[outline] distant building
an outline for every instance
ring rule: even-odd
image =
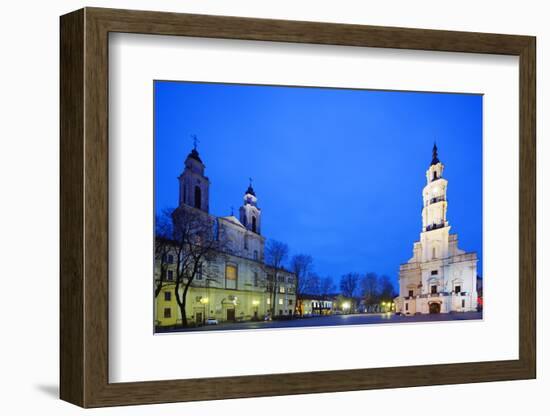
[[[268,315],[283,316],[293,315],[296,300],[295,289],[296,280],[294,274],[284,269],[275,270],[264,263],[265,238],[261,233],[261,211],[257,204],[257,198],[251,183],[244,194],[243,203],[239,210],[239,220],[234,216],[216,217],[209,213],[209,180],[205,175],[205,167],[195,147],[187,157],[183,173],[179,177],[179,205],[174,212],[176,219],[179,210],[186,210],[201,215],[218,229],[223,231],[227,243],[222,251],[212,260],[202,263],[199,271],[189,287],[185,309],[188,322],[192,325],[203,325],[208,318],[215,318],[218,322],[231,321],[262,320]],[[173,326],[181,323],[182,317],[175,297],[176,255],[172,250],[165,260],[166,274],[161,291],[155,299],[155,326]],[[160,278],[160,260],[155,261],[154,279],[157,284]]]
[[[446,195],[448,182],[443,177],[444,165],[439,161],[437,146],[434,144],[431,164],[426,172],[426,185],[423,190],[422,230],[419,241],[415,242],[413,248],[413,256],[407,263],[400,265],[399,280],[399,296],[395,299],[396,311],[404,314],[462,312],[477,310],[477,254],[473,252],[466,252],[458,248],[458,234],[450,234],[450,226],[446,216],[448,203]]]
[[[334,298],[329,296],[325,296],[309,294],[304,294],[299,296],[297,305],[296,313],[302,316],[319,315],[328,315],[332,314],[334,305]]]

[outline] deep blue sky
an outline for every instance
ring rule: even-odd
[[[439,158],[445,166],[444,176],[449,182],[448,192],[451,232],[458,233],[460,248],[482,254],[482,96],[478,95],[215,84],[156,81],[155,85],[156,183],[156,210],[176,206],[178,199],[178,175],[182,172],[184,160],[192,147],[191,135],[196,134],[200,141],[198,149],[211,182],[210,212],[219,216],[229,215],[232,205],[237,213],[251,176],[262,213],[262,234],[287,243],[292,253],[306,253],[313,256],[317,274],[333,276],[336,284],[343,273],[373,271],[397,279],[399,265],[411,258],[413,242],[418,240],[421,229],[422,190],[434,140],[439,148]]]

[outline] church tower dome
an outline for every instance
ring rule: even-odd
[[[186,205],[209,213],[209,189],[210,181],[205,175],[205,166],[200,157],[197,148],[197,139],[194,137],[194,147],[185,159],[183,173],[178,177],[179,183],[179,206]]]
[[[252,179],[250,179],[249,185],[244,195],[243,200],[243,204],[239,210],[240,218],[240,222],[249,230],[255,233],[260,234],[261,226],[260,228],[261,218],[261,211],[257,204],[257,197],[255,192],[252,186]]]

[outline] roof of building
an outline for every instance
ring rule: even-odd
[[[432,158],[431,165],[435,165],[439,163],[441,163],[440,162],[438,158],[438,149],[436,144],[434,141],[434,145],[432,151]]]
[[[246,194],[250,194],[254,196],[256,196],[255,192],[252,186],[253,185],[249,185],[245,193]]]
[[[233,215],[229,215],[229,216],[220,217],[220,218],[232,223],[243,228],[247,228]]]
[[[203,163],[201,159],[200,158],[198,151],[195,148],[191,150],[191,151],[187,157],[196,160],[202,164]]]

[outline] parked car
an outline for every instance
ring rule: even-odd
[[[206,320],[206,325],[218,325],[218,320],[215,318],[211,317]]]

